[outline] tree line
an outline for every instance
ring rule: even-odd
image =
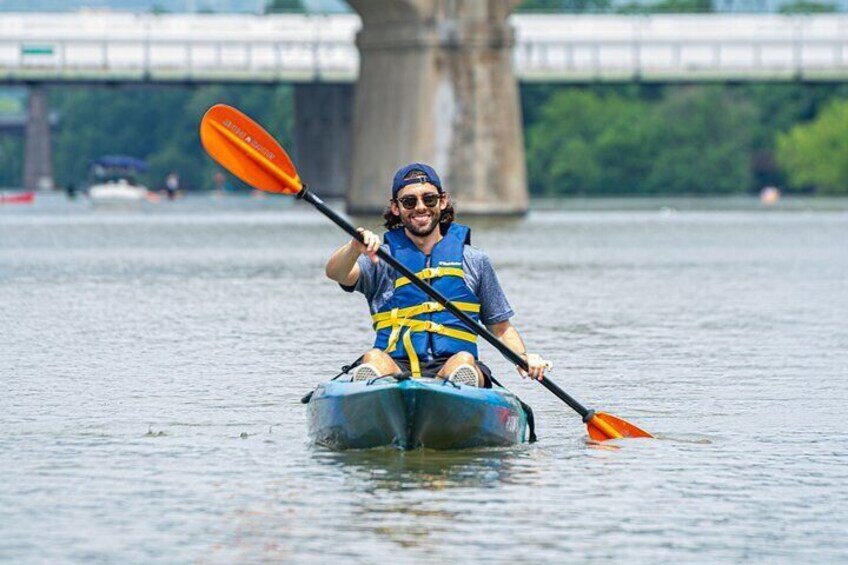
[[[544,196],[685,194],[704,195],[751,193],[771,184],[791,193],[848,194],[848,85],[772,84],[739,85],[522,85],[522,97],[527,165],[531,194]],[[260,121],[288,147],[293,148],[293,88],[289,86],[234,86],[91,88],[54,87],[49,101],[62,120],[53,140],[54,170],[58,185],[85,183],[90,161],[105,154],[126,154],[146,159],[151,167],[144,181],[157,188],[170,170],[179,172],[183,186],[189,189],[211,189],[215,166],[200,147],[197,130],[202,113],[217,101],[236,105]],[[0,186],[20,186],[23,169],[23,144],[19,135],[0,135]],[[20,111],[20,103],[0,94],[0,113]]]
[[[848,111],[848,85],[772,84],[730,85],[648,85],[569,87],[524,87],[523,96],[528,173],[532,193],[542,195],[683,194],[710,195],[752,192],[771,184],[791,192],[848,194],[848,145]]]

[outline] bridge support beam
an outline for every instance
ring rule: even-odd
[[[386,207],[392,175],[399,166],[414,161],[428,162],[438,170],[446,189],[454,195],[459,213],[517,215],[526,213],[528,198],[518,89],[510,58],[515,36],[505,19],[520,0],[482,0],[451,2],[436,0],[347,0],[362,18],[363,26],[356,39],[360,54],[360,74],[355,93],[351,171],[347,203],[349,212],[371,214]]]
[[[299,84],[294,86],[295,129],[295,150],[293,154],[300,176],[316,189],[317,193],[326,197],[344,197],[350,170],[351,148],[351,126],[353,102],[353,86],[348,84]]]
[[[24,188],[28,190],[48,190],[53,188],[53,177],[51,139],[48,100],[46,87],[39,85],[30,85],[28,89],[28,111],[25,136],[24,173]]]

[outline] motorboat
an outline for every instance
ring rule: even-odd
[[[155,202],[159,200],[158,196],[137,180],[139,174],[147,171],[147,165],[145,161],[133,157],[120,155],[107,155],[94,160],[90,167],[90,177],[92,181],[88,189],[88,196],[93,204],[97,206],[115,205],[120,206],[136,206],[148,202]]]

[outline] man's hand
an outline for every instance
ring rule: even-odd
[[[353,239],[336,250],[328,261],[325,270],[327,277],[346,287],[351,287],[355,285],[361,276],[361,271],[357,261],[361,254],[368,256],[372,262],[376,264],[378,260],[377,253],[381,245],[380,238],[371,232],[361,227],[356,230],[361,233],[365,243],[361,243],[358,239]]]
[[[381,245],[381,240],[377,235],[370,231],[363,228],[357,228],[357,231],[362,234],[364,242],[363,243],[356,239],[352,239],[351,244],[355,250],[362,254],[367,255],[372,262],[376,264],[378,262],[378,258],[376,254]]]
[[[551,370],[553,367],[552,363],[544,359],[540,355],[534,354],[525,354],[521,356],[526,359],[530,370],[526,372],[520,368],[518,369],[519,373],[522,377],[529,377],[540,381],[544,376],[546,370]]]

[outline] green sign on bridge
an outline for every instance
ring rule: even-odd
[[[52,45],[40,44],[42,45],[35,44],[29,45],[25,44],[21,46],[21,54],[25,56],[35,55],[38,56],[50,56],[54,54],[54,48]]]

